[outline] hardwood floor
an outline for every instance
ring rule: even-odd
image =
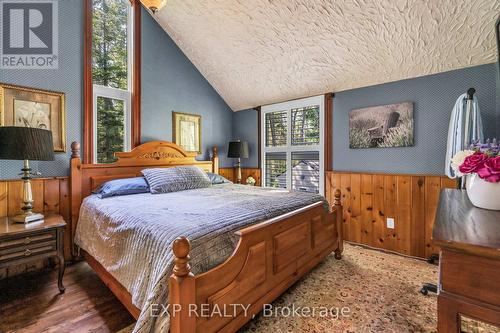
[[[423,261],[364,248],[346,243],[342,260],[335,260],[333,254],[303,279],[278,298],[274,304],[279,307],[298,305],[336,309],[346,308],[350,310],[349,316],[330,316],[323,318],[313,316],[301,317],[280,315],[265,317],[260,314],[239,332],[244,333],[267,332],[322,332],[327,333],[348,332],[436,332],[436,295],[422,296],[419,291],[423,282],[437,281],[437,267]],[[59,296],[54,272],[14,277],[9,280],[0,280],[0,333],[15,332],[53,332],[62,333],[115,332],[130,326],[134,320],[85,262],[68,267],[64,280],[67,293]]]
[[[15,332],[71,332],[75,333],[86,332],[116,332],[130,325],[134,320],[128,312],[101,281],[86,263],[81,262],[67,267],[64,282],[66,289],[66,294],[60,295],[57,286],[56,270],[35,274],[31,274],[0,280],[0,333]]]

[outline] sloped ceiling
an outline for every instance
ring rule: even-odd
[[[234,111],[301,97],[356,88],[488,63],[496,62],[495,22],[500,10],[500,0],[259,0],[168,0],[166,6],[154,15],[156,19]]]

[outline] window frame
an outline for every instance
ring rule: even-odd
[[[125,105],[129,106],[126,110],[125,118],[126,120],[125,126],[126,130],[125,136],[128,150],[140,145],[141,127],[141,18],[141,5],[139,0],[129,0],[131,7],[129,13],[128,24],[129,32],[127,36],[129,48],[127,53],[128,61],[128,73],[127,77],[129,98],[125,99]],[[119,95],[118,92],[113,93],[104,88],[114,89],[124,91],[120,89],[100,86],[93,84],[92,71],[92,42],[93,34],[92,23],[93,7],[92,0],[84,0],[84,86],[84,107],[83,152],[83,163],[88,164],[97,163],[97,149],[95,144],[97,135],[96,126],[97,115],[95,102],[98,96],[114,98],[115,93]]]
[[[122,100],[124,103],[124,136],[123,140],[124,142],[123,146],[125,151],[129,151],[131,148],[131,135],[128,133],[131,133],[131,92],[126,90],[93,84],[93,128],[97,129],[97,101],[98,97],[111,98],[109,99]],[[93,153],[94,159],[93,163],[98,164],[97,157],[97,145],[93,145]],[[97,130],[94,130],[93,133],[93,142],[97,142]]]
[[[286,153],[287,174],[286,181],[286,189],[292,189],[292,153],[297,152],[318,152],[319,156],[319,193],[324,195],[325,185],[325,165],[324,161],[325,155],[325,95],[321,95],[263,106],[261,108],[260,125],[260,161],[262,184],[264,187],[266,183],[266,153]],[[291,118],[291,109],[306,107],[318,104],[319,108],[319,131],[320,133],[319,144],[315,145],[307,145],[291,146],[291,131],[292,127]],[[285,111],[287,112],[287,123],[286,146],[266,147],[266,113]]]

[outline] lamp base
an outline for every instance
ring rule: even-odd
[[[24,223],[26,224],[44,219],[44,215],[39,213],[27,212],[29,213],[24,213],[11,217],[11,221],[18,223]]]

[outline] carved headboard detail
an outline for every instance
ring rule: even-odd
[[[209,172],[219,173],[219,160],[217,147],[213,147],[212,156],[212,161],[200,161],[196,160],[197,152],[191,153],[185,151],[179,146],[171,142],[159,141],[153,141],[142,144],[129,152],[121,152],[115,153],[117,161],[110,164],[82,164],[80,157],[80,144],[74,141],[71,146],[72,151],[70,167],[70,171],[71,177],[70,182],[71,186],[70,190],[71,196],[71,241],[73,242],[75,232],[78,220],[79,212],[82,201],[86,196],[90,195],[92,190],[103,182],[114,179],[126,178],[140,175],[142,169],[153,167],[170,167],[186,165],[195,165]]]
[[[139,165],[143,166],[156,165],[175,164],[179,163],[184,164],[202,164],[211,163],[211,161],[197,161],[196,159],[197,153],[189,153],[185,151],[179,146],[171,142],[159,141],[154,141],[145,143],[135,148],[129,152],[119,152],[115,153],[117,160],[116,162],[109,165]]]

